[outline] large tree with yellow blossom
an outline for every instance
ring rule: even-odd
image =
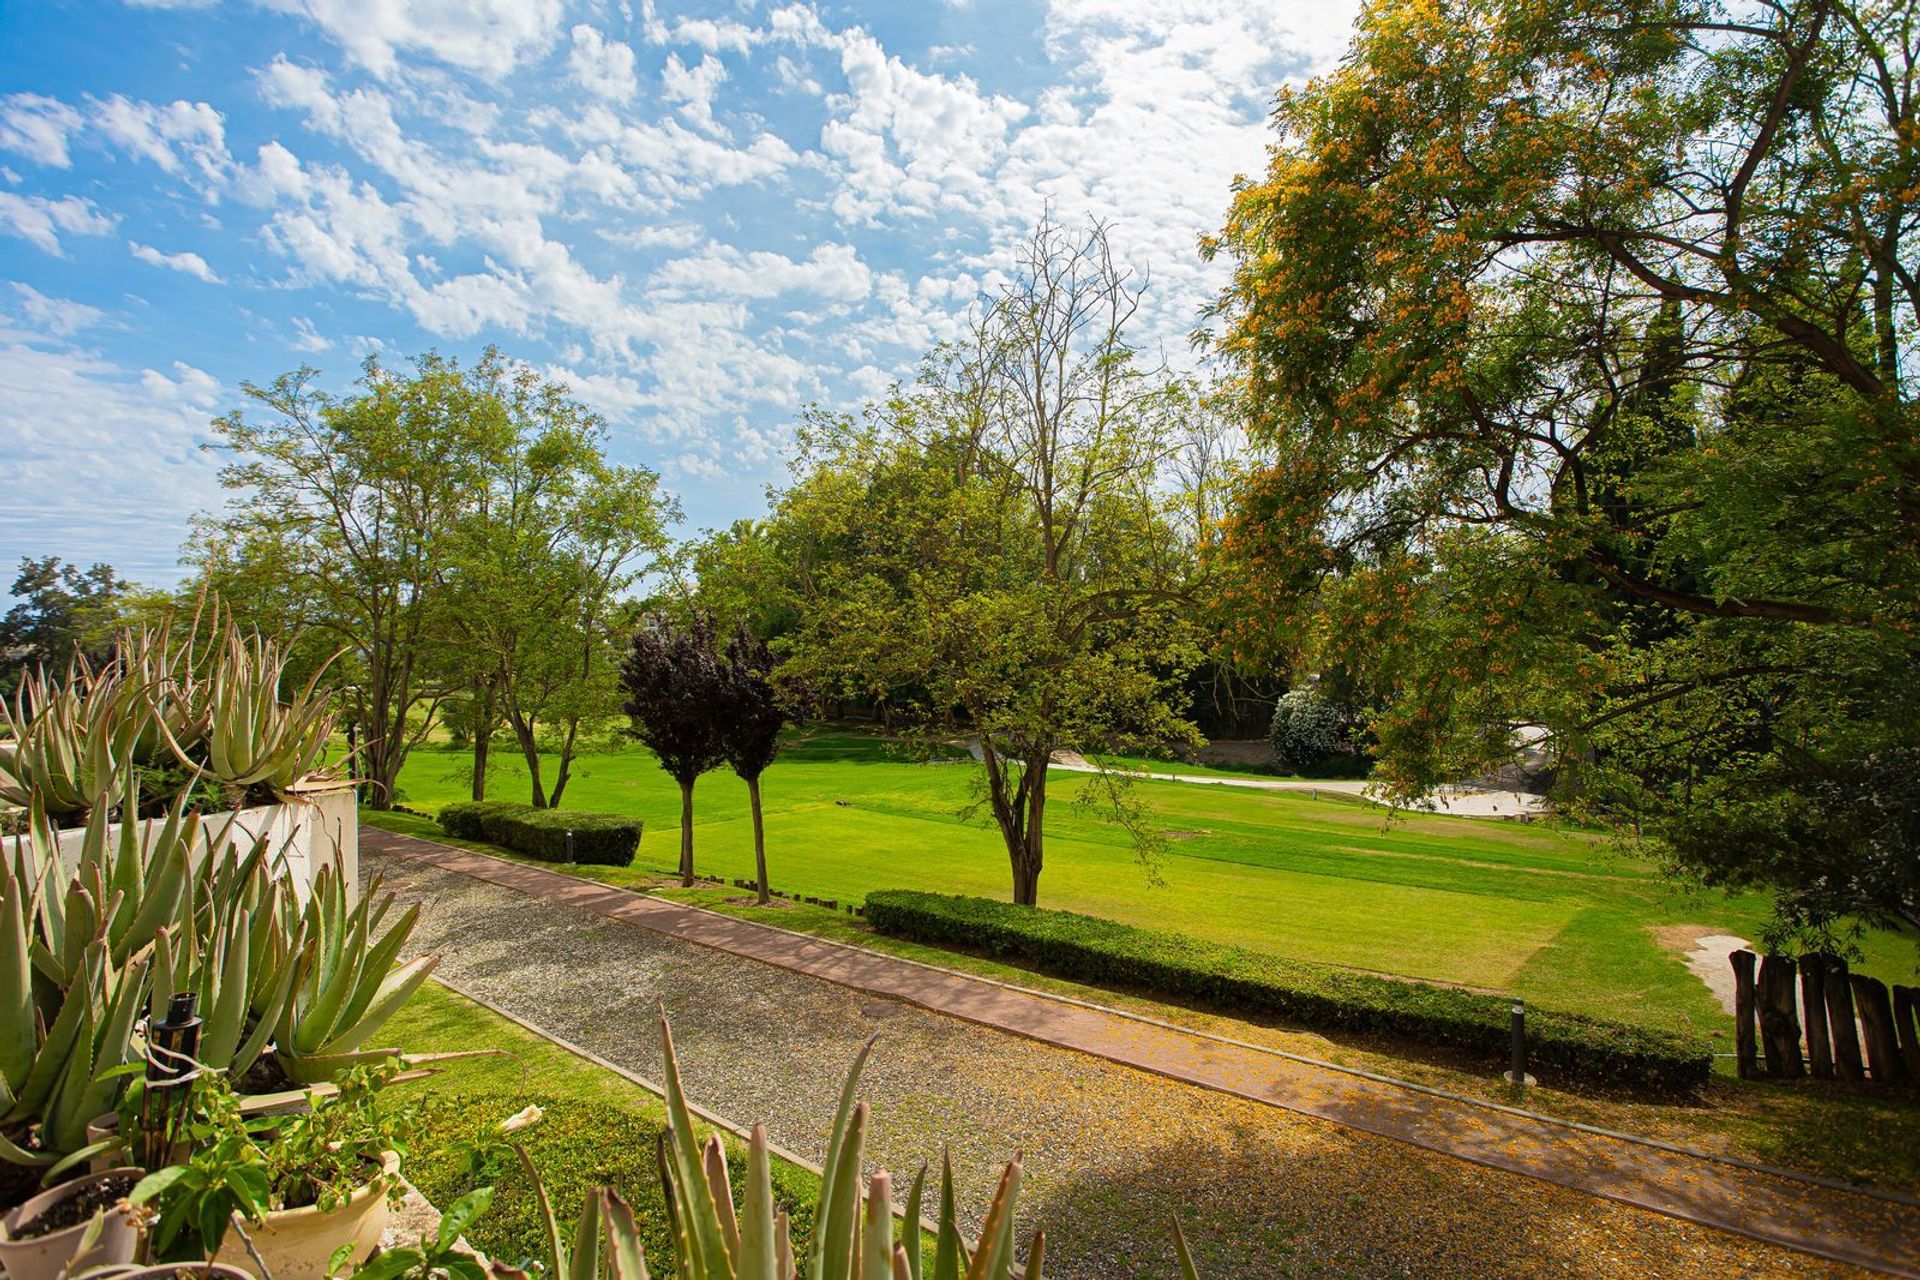
[[[1568,801],[1655,837],[1679,869],[1710,883],[1774,889],[1783,930],[1828,928],[1849,918],[1920,923],[1920,446],[1912,382],[1920,307],[1920,121],[1915,99],[1916,11],[1907,1],[1769,0],[1723,5],[1661,0],[1420,0],[1369,5],[1341,68],[1279,100],[1269,169],[1238,192],[1224,231],[1206,247],[1231,262],[1217,336],[1269,464],[1247,486],[1229,538],[1253,601],[1245,641],[1352,674],[1375,693],[1382,773],[1408,794],[1500,759],[1521,720],[1550,728]]]

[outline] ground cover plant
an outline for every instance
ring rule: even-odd
[[[1557,1009],[1683,1031],[1726,1029],[1731,1022],[1696,977],[1651,932],[1657,926],[1690,925],[1757,939],[1768,915],[1764,896],[1682,893],[1646,862],[1625,856],[1597,836],[1557,826],[1419,815],[1388,821],[1382,809],[1351,797],[1143,781],[1139,786],[1170,836],[1153,885],[1124,834],[1071,805],[1056,805],[1048,901],[1059,908],[1128,923],[1147,924],[1272,954],[1509,992]],[[917,762],[868,733],[816,731],[790,744],[763,795],[774,888],[855,903],[874,890],[898,887],[998,898],[1006,894],[998,833],[955,817],[971,798],[971,771],[959,763]],[[583,807],[640,816],[649,827],[632,869],[605,876],[613,883],[642,883],[677,864],[678,788],[636,750],[585,757],[577,766],[574,796]],[[699,812],[702,875],[747,879],[754,873],[751,821],[743,789],[717,787]],[[412,806],[428,812],[465,795],[457,755],[423,750],[402,778]],[[1914,969],[1914,944],[1904,936],[1874,931],[1863,938],[1867,973],[1904,982]],[[1070,795],[1076,779],[1063,773],[1060,789]]]
[[[530,1105],[541,1109],[540,1120],[511,1136],[525,1147],[562,1217],[574,1212],[590,1187],[610,1186],[632,1205],[650,1261],[670,1258],[665,1204],[660,1194],[656,1142],[667,1126],[665,1106],[658,1096],[437,984],[428,984],[396,1019],[395,1028],[423,1052],[457,1051],[481,1044],[504,1051],[500,1056],[448,1064],[426,1081],[394,1087],[423,1101],[419,1127],[407,1155],[407,1175],[435,1205],[446,1207],[478,1185],[493,1185],[492,1206],[467,1232],[475,1247],[508,1264],[544,1257],[545,1233],[532,1180],[495,1128]],[[816,1176],[800,1167],[775,1159],[771,1169],[776,1200],[794,1219],[796,1236],[802,1237],[819,1187]],[[744,1145],[727,1140],[730,1171],[737,1182],[744,1173]]]

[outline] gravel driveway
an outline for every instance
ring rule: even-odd
[[[426,900],[413,950],[442,952],[442,975],[530,1021],[648,1077],[660,1075],[653,1007],[662,999],[672,1019],[689,1096],[734,1122],[765,1122],[774,1141],[818,1160],[846,1067],[864,1038],[879,1033],[861,1091],[875,1113],[869,1151],[890,1170],[910,1170],[949,1142],[964,1207],[983,1207],[999,1165],[1015,1151],[1025,1152],[1024,1230],[1047,1225],[1049,1274],[1065,1277],[1176,1276],[1167,1220],[1179,1214],[1213,1279],[1256,1276],[1395,1277],[1821,1277],[1865,1274],[1716,1232],[1026,1040],[712,950],[410,860],[362,849],[362,874],[380,873],[403,900]]]

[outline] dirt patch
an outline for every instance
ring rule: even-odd
[[[728,897],[722,901],[726,904],[736,906],[749,906],[768,909],[791,909],[795,904],[789,901],[776,897],[771,897],[767,903],[763,904],[758,903],[757,895]]]
[[[1648,926],[1648,931],[1659,945],[1679,956],[1690,971],[1704,983],[1727,1013],[1735,1012],[1735,982],[1729,956],[1736,950],[1751,949],[1753,943],[1737,936],[1720,933],[1710,927],[1680,924],[1674,925]]]
[[[1203,829],[1190,830],[1162,829],[1159,834],[1171,840],[1190,840],[1212,834],[1209,830]]]
[[[1238,768],[1252,766],[1276,768],[1278,761],[1269,742],[1260,739],[1246,740],[1221,740],[1212,740],[1193,753],[1195,760],[1202,764],[1222,768]]]

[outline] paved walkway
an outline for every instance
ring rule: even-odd
[[[1526,792],[1448,785],[1427,794],[1417,812],[1431,812],[1453,816],[1512,818],[1546,813],[1550,805],[1545,797]],[[1392,808],[1374,789],[1372,783],[1361,780],[1334,779],[1322,780],[1236,777],[1176,772],[1170,767],[1165,771],[1113,770],[1134,778],[1265,791],[1325,793],[1350,796]],[[1049,763],[1052,769],[1082,773],[1097,773],[1101,769],[1078,752],[1058,751]],[[976,761],[983,758],[977,738],[966,743]]]
[[[646,897],[556,872],[368,828],[362,848],[428,864],[573,909],[878,996],[1230,1095],[1322,1119],[1438,1153],[1826,1258],[1897,1275],[1920,1277],[1920,1210],[1878,1199],[1427,1094],[1170,1027]]]

